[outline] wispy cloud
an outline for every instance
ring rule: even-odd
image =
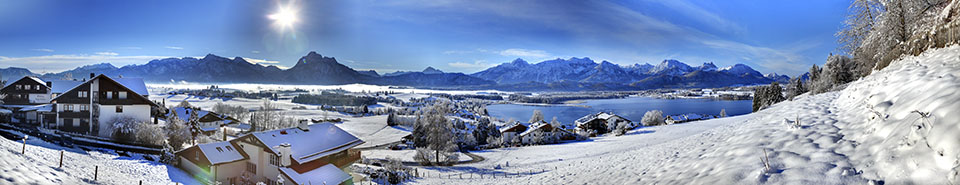
[[[467,69],[471,70],[487,68],[493,66],[493,64],[491,64],[483,60],[478,60],[471,63],[467,62],[457,62],[449,63],[447,64],[451,67],[463,69]]]
[[[33,51],[46,52],[54,52],[54,50],[45,48],[40,48],[38,49],[32,49]]]
[[[541,50],[533,50],[523,49],[513,48],[511,49],[507,49],[499,52],[500,55],[507,56],[527,57],[544,58],[550,56],[550,54],[545,51]]]
[[[94,54],[98,55],[111,56],[116,56],[120,54],[113,52],[97,52]]]
[[[250,52],[254,54],[258,54],[261,52],[257,50],[253,50],[253,51]]]
[[[0,67],[20,67],[27,68],[37,73],[48,72],[59,72],[85,65],[101,63],[105,62],[120,66],[135,64],[143,64],[155,59],[170,58],[169,56],[127,56],[105,55],[48,55],[46,56],[16,57],[8,57],[0,56]]]
[[[143,48],[139,47],[129,46],[127,47],[119,47],[119,49],[130,50],[139,50]]]
[[[685,0],[651,0],[674,10],[673,12],[686,15],[686,17],[696,20],[699,24],[706,25],[718,30],[734,33],[739,33],[744,32],[745,28],[732,21],[726,19],[714,12],[709,11]]]
[[[163,47],[168,49],[181,50],[185,48],[174,46],[165,46],[167,47]]]
[[[244,57],[243,59],[248,62],[255,64],[266,66],[275,66],[281,69],[289,69],[290,67],[279,65],[277,65],[281,62],[277,61],[261,59],[249,58]]]

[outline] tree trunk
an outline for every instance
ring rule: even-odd
[[[439,150],[435,150],[436,152],[436,156],[435,154],[436,160],[436,164],[440,164],[439,157]]]

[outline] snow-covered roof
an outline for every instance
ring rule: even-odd
[[[688,114],[683,115],[688,119],[700,119],[704,116],[699,115],[699,114],[690,113]]]
[[[189,109],[184,107],[174,107],[167,115],[168,118],[174,114],[175,113],[180,120],[184,120],[185,121],[189,120],[190,116],[189,112],[187,111],[197,111],[197,118],[200,118],[204,116],[210,112],[201,110],[198,111],[193,109]]]
[[[20,111],[30,111],[47,112],[51,112],[53,107],[52,104],[41,104],[43,105],[38,105],[21,108]]]
[[[240,123],[235,122],[228,124],[225,126],[229,127],[243,130],[247,130],[251,129],[251,125],[243,123]]]
[[[297,184],[318,184],[316,185],[325,184],[339,184],[353,177],[342,170],[331,164],[328,164],[323,166],[307,172],[301,174],[290,168],[280,168],[281,172],[295,182],[286,182],[284,183]]]
[[[506,127],[502,127],[500,130],[501,134],[502,133],[512,128],[520,126],[518,127],[528,127],[518,122],[514,124]]]
[[[128,88],[138,94],[145,96],[149,95],[149,93],[147,89],[143,79],[141,78],[137,78],[123,77],[121,78],[111,78],[114,80],[124,86]]]
[[[364,141],[332,124],[326,122],[307,126],[309,130],[305,131],[295,127],[254,133],[253,136],[266,145],[268,149],[274,153],[280,153],[273,147],[278,146],[282,143],[287,143],[291,145],[291,157],[296,161],[301,164],[329,155],[355,147],[364,143]]]
[[[197,145],[199,149],[203,152],[210,164],[215,165],[225,163],[232,162],[245,159],[238,149],[228,141],[221,141],[223,142],[218,142],[202,144]]]
[[[0,109],[0,114],[12,114],[12,111],[7,109]]]
[[[50,81],[52,82],[51,93],[59,94],[62,93],[66,92],[83,83],[82,81],[64,80],[53,80],[55,81]]]
[[[46,83],[41,79],[37,77],[32,76],[28,76],[27,78],[32,80],[36,82],[45,86],[46,86]]]
[[[546,127],[552,127],[553,126],[548,123],[542,121],[537,123],[531,124],[530,128],[520,134],[520,136],[524,136],[534,132],[539,129]]]

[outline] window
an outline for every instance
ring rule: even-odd
[[[280,166],[279,163],[279,157],[275,155],[271,155],[270,160],[270,164],[276,166]]]
[[[88,110],[88,105],[82,104],[80,105],[79,106],[80,111],[88,111],[89,109]]]
[[[121,99],[126,99],[127,97],[127,92],[123,91],[119,92],[118,98]]]
[[[256,164],[252,163],[247,163],[246,169],[247,171],[255,174],[256,172]]]
[[[35,90],[40,90],[41,85],[40,87],[40,85],[36,85],[35,88]]]
[[[73,118],[72,120],[72,124],[74,127],[78,127],[80,126],[80,122],[79,118]]]
[[[83,118],[79,121],[82,123],[88,123],[89,125],[89,119],[87,118]]]
[[[124,112],[123,111],[123,106],[121,105],[117,105],[116,108],[115,112],[120,113]]]
[[[110,91],[106,91],[106,99],[112,99],[113,95],[112,97],[112,92]]]
[[[17,90],[21,90],[22,89],[22,85],[16,85],[15,88]]]
[[[200,160],[200,154],[199,150],[196,150],[195,153],[195,160],[198,161]]]
[[[89,97],[88,96],[88,95],[87,91],[78,91],[78,97],[83,98]]]
[[[30,90],[31,89],[31,85],[25,85],[24,91],[25,90]]]
[[[229,151],[233,151],[233,148],[230,146],[225,146],[225,148]]]
[[[64,104],[64,110],[67,111],[74,111],[73,107],[74,106],[70,104],[66,104],[65,106]]]
[[[216,150],[219,152],[223,152],[223,149],[220,147],[216,147]]]

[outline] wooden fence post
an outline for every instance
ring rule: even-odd
[[[95,172],[94,181],[97,181],[98,171],[98,166],[95,166]]]
[[[63,158],[64,152],[62,149],[60,155],[60,160],[58,168],[62,168],[63,162]]]

